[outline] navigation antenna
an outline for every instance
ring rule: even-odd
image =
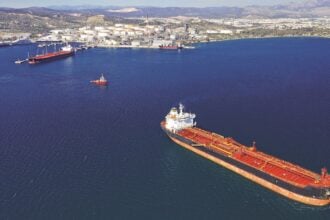
[[[180,109],[179,114],[182,115],[183,113],[183,111],[184,107],[182,103],[179,103],[179,111]]]

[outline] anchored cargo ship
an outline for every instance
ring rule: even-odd
[[[74,50],[72,46],[71,45],[67,45],[63,47],[62,47],[60,51],[53,52],[44,54],[37,55],[33,57],[29,57],[28,62],[30,64],[35,64],[46,61],[54,60],[56,59],[68,57],[74,55]]]
[[[321,174],[315,173],[306,169],[257,150],[255,143],[250,147],[239,143],[232,138],[213,133],[196,127],[195,114],[183,112],[184,108],[180,103],[179,109],[173,107],[161,123],[161,127],[174,142],[193,152],[210,160],[246,178],[288,198],[305,204],[317,206],[324,206],[330,204],[330,176],[327,172],[326,168],[321,169]]]
[[[161,45],[160,44],[159,49],[168,50],[178,50],[183,49],[183,46],[179,44],[177,45]]]

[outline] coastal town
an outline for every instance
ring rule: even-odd
[[[330,37],[330,18],[326,17],[320,18],[295,18],[261,19],[236,19],[232,18],[220,19],[204,19],[193,17],[148,18],[131,19],[127,19],[125,23],[105,22],[102,16],[92,18],[97,21],[85,25],[80,27],[60,29],[53,29],[45,33],[38,33],[38,34],[3,31],[0,32],[0,45],[10,45],[34,42],[77,42],[98,47],[149,48],[159,48],[159,46],[178,45],[185,45],[188,49],[190,45],[200,42],[218,41],[235,39],[254,38],[303,36],[310,37]]]

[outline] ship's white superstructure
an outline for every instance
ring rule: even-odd
[[[102,74],[99,80],[101,82],[107,82],[107,81],[104,76],[103,74]]]
[[[184,107],[181,103],[179,106],[179,112],[177,108],[173,107],[170,111],[165,118],[165,128],[175,133],[180,130],[183,129],[195,126],[196,124],[196,122],[194,122],[195,114],[184,112],[183,111]]]
[[[74,49],[70,44],[66,44],[68,45],[62,47],[62,49],[61,47],[62,51],[68,52],[72,52]]]

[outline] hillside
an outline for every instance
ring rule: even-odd
[[[179,16],[209,18],[291,18],[309,18],[330,16],[330,0],[310,0],[300,3],[293,3],[285,5],[265,6],[231,7],[208,7],[204,8],[182,7],[116,7],[78,6],[56,6],[48,8],[40,7],[35,7],[18,9],[8,8],[0,8],[0,31],[4,32],[9,31],[40,33],[45,33],[52,29],[58,29],[80,27],[86,25],[101,25],[114,22],[125,22],[125,18],[158,17],[172,17]],[[134,22],[132,19],[128,22]]]

